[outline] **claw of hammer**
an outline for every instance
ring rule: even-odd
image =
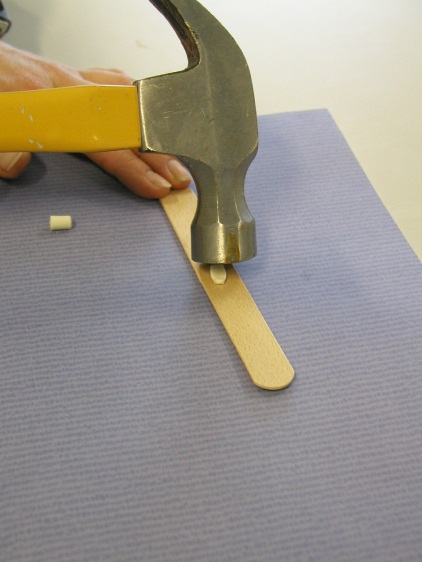
[[[189,167],[196,184],[198,195],[198,207],[191,227],[192,257],[194,261],[211,264],[240,262],[256,256],[255,222],[247,206],[244,193],[244,183],[247,170],[257,152],[258,136],[256,110],[251,77],[243,53],[226,29],[196,0],[150,0],[172,25],[184,47],[188,58],[188,67],[184,71],[137,81],[140,102],[142,151],[165,153],[177,156]]]

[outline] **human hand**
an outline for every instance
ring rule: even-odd
[[[123,72],[113,69],[92,69],[85,71],[80,71],[21,50],[0,42],[0,91],[17,91],[83,85],[101,84],[108,85],[131,85],[134,81]],[[135,150],[128,149],[108,152],[88,153],[87,157],[115,177],[136,194],[149,198],[161,198],[168,194],[171,188],[179,189],[187,187],[191,181],[191,176],[185,167],[172,156],[153,154],[143,154]],[[0,153],[0,177],[12,179],[19,176],[29,164],[32,154],[27,153]]]

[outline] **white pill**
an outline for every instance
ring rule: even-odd
[[[67,230],[72,228],[72,217],[70,216],[50,216],[50,230]]]
[[[210,266],[210,275],[212,280],[214,284],[221,285],[222,285],[226,282],[227,276],[226,268],[225,268],[224,264],[214,264]]]

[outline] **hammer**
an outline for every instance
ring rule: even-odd
[[[251,259],[256,255],[256,241],[255,222],[247,206],[244,191],[245,174],[257,151],[258,139],[256,111],[251,78],[243,53],[226,29],[197,0],[149,0],[164,15],[177,34],[187,54],[188,66],[183,71],[136,81],[133,86],[81,86],[0,94],[0,110],[2,125],[0,135],[0,151],[90,152],[126,148],[137,148],[144,152],[164,153],[176,156],[189,168],[196,184],[198,199],[197,209],[191,227],[191,253],[193,261],[209,264],[229,264]]]

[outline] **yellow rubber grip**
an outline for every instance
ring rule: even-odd
[[[140,113],[136,86],[109,86],[95,85],[15,92],[0,93],[0,152],[26,151],[31,152],[88,152],[112,150],[127,148],[140,148],[141,142]]]

